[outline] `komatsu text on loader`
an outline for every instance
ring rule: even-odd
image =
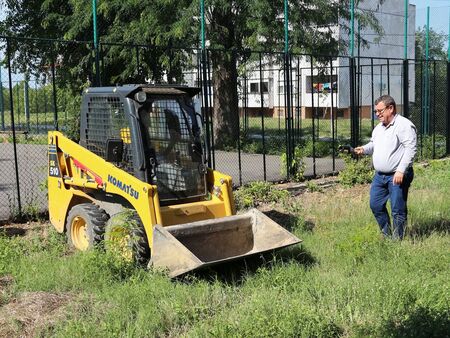
[[[167,269],[170,276],[174,277],[198,268],[295,244],[301,240],[255,209],[237,216],[233,200],[231,177],[207,167],[203,150],[201,117],[194,109],[191,99],[199,92],[197,88],[177,86],[128,85],[125,86],[89,88],[83,94],[81,113],[80,142],[75,143],[56,130],[48,134],[49,169],[48,173],[49,207],[50,221],[59,232],[65,232],[71,245],[80,250],[86,250],[98,244],[116,243],[121,254],[141,264]]]

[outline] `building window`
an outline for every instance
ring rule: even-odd
[[[251,83],[250,84],[250,93],[258,93],[259,91],[259,83],[255,82]]]
[[[269,89],[268,82],[263,82],[261,83],[262,85],[262,92],[264,93],[268,93]]]
[[[252,82],[254,83],[250,83],[250,93],[259,93],[259,82]],[[267,81],[261,83],[262,92],[264,93],[268,93],[269,91],[269,85]]]
[[[328,75],[316,75],[318,76],[314,76],[311,80],[311,76],[307,76],[306,79],[306,93],[311,93],[311,90],[313,87],[314,93],[320,93],[327,94],[331,92],[331,87],[334,94],[338,93],[337,80],[337,76],[333,74],[331,81],[330,80],[330,76]]]

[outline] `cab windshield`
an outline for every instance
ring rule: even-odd
[[[206,183],[205,170],[200,139],[200,129],[197,124],[196,116],[193,107],[185,104],[181,99],[163,97],[145,103],[140,112],[140,117],[143,122],[147,142],[149,161],[152,169],[151,178],[151,183],[157,185],[160,202],[180,200],[202,196],[206,195]]]

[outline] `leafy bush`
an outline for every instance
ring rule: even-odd
[[[371,158],[367,156],[361,157],[357,159],[352,158],[349,154],[340,154],[340,157],[344,159],[345,164],[345,168],[339,173],[339,180],[342,185],[350,187],[359,184],[371,183],[373,176],[373,171],[371,163]]]
[[[308,192],[321,192],[323,191],[321,187],[316,183],[311,181],[307,181],[309,182],[306,182],[306,187]]]
[[[300,146],[296,146],[294,152],[294,156],[290,168],[290,174],[292,175],[292,179],[299,182],[305,179],[304,175],[306,167],[305,158],[304,148]],[[282,164],[281,171],[282,175],[286,175],[287,161],[287,157],[285,152],[281,157],[281,166]]]
[[[434,158],[441,158],[445,157],[446,153],[446,140],[445,136],[436,133],[434,140],[434,148],[433,145],[433,135],[422,135],[420,140],[418,137],[418,149],[416,158],[419,160],[433,159],[433,147],[434,149]]]
[[[316,140],[314,144],[314,150],[313,147],[313,143],[312,139],[309,139],[304,145],[304,156],[307,157],[313,157],[313,155],[320,158],[328,156],[332,154],[332,146],[331,142],[319,140]]]
[[[271,183],[260,181],[256,181],[242,187],[236,191],[234,193],[235,202],[238,209],[243,209],[248,208],[255,207],[263,203],[270,203],[283,201],[288,198],[289,192],[285,190],[280,190],[275,188]]]

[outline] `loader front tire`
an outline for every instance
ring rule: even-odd
[[[72,207],[68,215],[66,225],[66,232],[69,244],[79,250],[84,251],[92,248],[103,240],[104,236],[105,227],[109,217],[105,211],[92,203],[84,203]]]
[[[127,261],[132,261],[138,265],[146,268],[151,256],[151,251],[148,242],[147,236],[143,225],[137,213],[133,211],[126,211],[112,217],[106,226],[105,233],[105,246],[107,250],[118,256],[120,256]]]

